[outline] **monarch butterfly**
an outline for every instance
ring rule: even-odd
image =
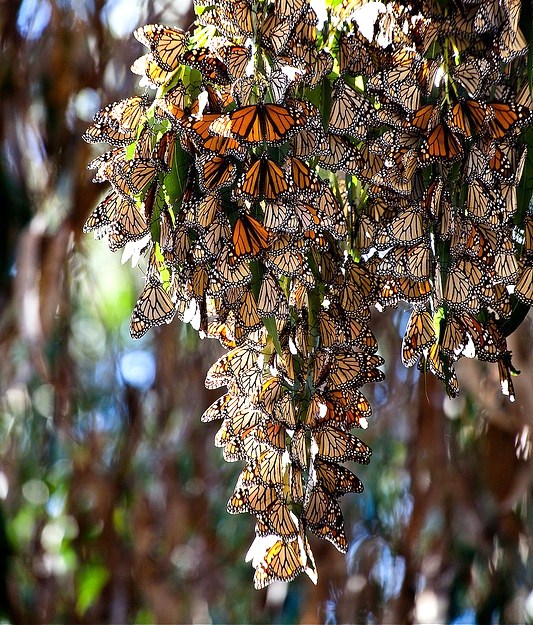
[[[524,233],[523,252],[533,252],[533,214],[527,213],[524,217],[524,225],[523,223]]]
[[[283,387],[279,376],[271,376],[263,383],[259,397],[259,405],[268,415],[273,415],[276,404],[284,397]]]
[[[251,37],[254,33],[254,25],[252,7],[250,0],[232,0],[229,2],[222,2],[221,6],[215,5],[215,11],[219,11],[222,7],[222,12],[221,19],[225,21],[227,27],[229,23],[229,30],[243,37]]]
[[[94,121],[103,124],[110,123],[118,124],[119,128],[125,130],[133,130],[136,132],[145,118],[145,114],[149,103],[148,95],[144,94],[143,95],[130,97],[108,105],[94,116]]]
[[[246,344],[245,346],[239,346],[231,350],[219,358],[210,368],[206,376],[206,388],[211,389],[215,389],[229,382],[248,371],[254,370],[259,370],[257,363],[258,355],[257,351]]]
[[[200,241],[207,253],[212,256],[217,257],[221,251],[223,246],[231,239],[231,229],[228,218],[222,213],[218,213],[216,218],[208,225]]]
[[[224,348],[229,349],[236,347],[236,343],[233,331],[229,324],[221,321],[209,321],[204,331],[206,336],[210,338],[214,338],[218,340]]]
[[[99,165],[93,181],[100,182],[107,179],[119,193],[126,197],[133,197],[138,194],[154,181],[156,175],[161,169],[160,164],[153,159],[141,158],[125,161],[123,155],[119,154],[109,160],[104,159]],[[92,167],[98,164],[96,159],[88,166]]]
[[[106,120],[101,120],[97,121],[88,128],[82,136],[85,141],[89,143],[107,143],[113,146],[120,147],[129,145],[135,141],[136,137],[137,128],[123,128],[118,121],[111,119]]]
[[[325,156],[328,152],[328,147],[326,135],[321,127],[316,128],[311,126],[302,130],[291,138],[291,154],[301,159],[307,159],[316,156]],[[339,139],[340,137],[335,137]]]
[[[356,313],[360,313],[360,307],[365,304],[369,304],[371,300],[371,296],[374,290],[374,285],[371,275],[366,268],[356,263],[349,257],[345,267],[345,281],[340,294],[340,303],[347,315],[352,315]]]
[[[232,413],[228,410],[231,402],[240,401],[240,398],[236,397],[230,393],[226,393],[213,402],[204,412],[201,418],[202,422],[209,422],[226,418]]]
[[[468,56],[457,66],[453,70],[451,74],[452,78],[460,83],[467,93],[472,98],[477,98],[485,91],[485,87],[494,76],[496,69],[493,59],[481,58],[472,56]]]
[[[515,288],[514,293],[520,301],[528,305],[533,305],[533,267],[525,264],[521,267],[520,272]]]
[[[288,582],[296,578],[298,575],[306,570],[307,557],[300,538],[286,542],[280,538],[269,547],[261,560],[255,565],[254,586],[257,589],[261,589],[276,580]]]
[[[266,229],[254,218],[246,214],[242,214],[237,220],[233,232],[233,243],[235,254],[239,256],[255,257],[263,250],[268,248],[268,241],[269,235]]]
[[[441,328],[443,325],[443,330],[440,332],[439,343],[442,352],[453,360],[455,360],[463,351],[467,341],[465,328],[458,319],[457,316],[451,313],[447,313],[445,319],[441,323]]]
[[[256,480],[250,483],[239,493],[246,503],[246,507],[245,511],[257,513],[258,512],[263,512],[276,501],[277,497],[276,491],[273,487],[263,484]],[[232,499],[228,503],[228,512],[234,514],[235,512],[231,508]],[[255,470],[249,472],[256,474]]]
[[[410,81],[406,81],[395,84],[393,83],[387,88],[386,93],[389,98],[394,102],[399,105],[405,110],[410,113],[415,111],[420,107],[421,93],[421,89],[419,85]]]
[[[235,332],[239,339],[240,338],[256,329],[261,325],[261,320],[258,313],[256,301],[254,295],[250,290],[246,290],[243,295],[238,310],[235,311]]]
[[[287,393],[283,393],[275,405],[273,413],[276,419],[288,427],[288,428],[295,429],[298,421],[294,404],[292,397]]]
[[[258,477],[264,484],[281,486],[284,482],[286,463],[286,458],[283,452],[268,445],[260,445],[261,452],[257,460],[257,469]]]
[[[137,206],[131,199],[118,195],[114,190],[99,204],[84,226],[84,231],[94,231],[97,238],[108,237],[108,244],[112,252],[124,246],[127,242],[142,239],[148,232],[148,225],[146,219]]]
[[[317,458],[328,461],[341,462],[352,460],[362,464],[368,464],[372,450],[358,438],[353,435],[327,425],[321,425],[312,430],[312,436],[318,448],[317,454]]]
[[[397,279],[395,283],[402,295],[402,298],[411,303],[423,302],[427,300],[432,291],[432,287],[431,282],[427,279],[421,281],[417,281],[405,276]]]
[[[470,295],[470,285],[469,280],[465,272],[460,269],[456,266],[449,268],[446,274],[446,281],[443,292],[443,300],[453,309],[464,309]]]
[[[263,156],[253,163],[245,173],[234,191],[236,198],[242,195],[252,200],[260,200],[265,199],[272,200],[289,191],[289,185],[281,168],[273,161]]]
[[[198,203],[194,205],[194,214],[195,216],[194,221],[204,228],[208,227],[215,219],[216,215],[222,211],[222,204],[219,197],[215,194],[210,194],[202,196]]]
[[[332,103],[329,120],[328,130],[334,134],[348,134],[362,140],[366,138],[368,126],[373,124],[375,120],[373,107],[365,95],[349,87],[344,81],[339,79],[334,86],[332,97]]]
[[[231,88],[232,93],[238,106],[244,106],[248,104],[253,89],[256,83],[254,76],[247,76],[247,77],[234,81]]]
[[[315,393],[309,405],[306,421],[307,425],[312,428],[317,427],[322,423],[326,423],[342,431],[348,431],[356,427],[362,427],[362,420],[367,418],[368,414],[364,414],[359,410],[360,402],[351,407],[340,407],[329,399],[327,400]],[[365,409],[369,408],[368,401]]]
[[[278,499],[264,512],[258,513],[257,517],[256,534],[260,536],[276,535],[287,541],[294,540],[298,535],[300,531],[298,518],[290,510],[287,504]]]
[[[528,49],[528,42],[521,29],[518,27],[513,28],[511,24],[507,22],[500,31],[498,45],[499,43],[499,53],[501,58],[504,63],[508,63],[517,58],[526,54]],[[518,2],[516,6],[520,6]]]
[[[498,28],[500,21],[497,10],[489,2],[479,6],[475,15],[474,22],[474,29],[477,34],[481,34],[489,32],[492,32]]]
[[[507,352],[507,346],[505,337],[500,332],[494,319],[490,317],[483,323],[479,322],[473,315],[466,313],[461,315],[461,321],[473,341],[476,351],[476,355],[479,359],[488,361],[495,362]]]
[[[319,160],[320,164],[333,171],[343,169],[347,162],[355,158],[357,153],[353,144],[345,138],[334,134],[329,133],[326,140],[327,149],[321,154],[319,154]],[[297,135],[296,138],[297,139],[302,135]],[[318,153],[312,153],[313,156]]]
[[[400,248],[392,252],[396,258],[398,264],[405,263],[405,274],[412,279],[419,281],[427,280],[429,278],[432,264],[432,255],[430,246],[427,241],[422,241],[408,248]]]
[[[281,231],[287,232],[287,228],[289,221],[293,216],[294,212],[292,202],[286,201],[283,197],[275,201],[265,201],[263,211],[263,221],[265,228],[276,232]]]
[[[224,448],[224,459],[229,462],[238,460],[243,456],[242,449],[243,447],[242,442],[257,426],[258,422],[258,418],[249,418],[246,424],[238,431],[234,431],[233,424],[233,419],[231,416],[225,419],[215,436],[214,446]]]
[[[375,66],[373,50],[368,41],[363,38],[359,30],[354,33],[347,34],[343,32],[340,37],[338,46],[339,46],[338,52],[339,72],[341,75],[348,72],[358,75],[368,76],[374,73]]]
[[[116,221],[118,208],[122,202],[129,202],[130,200],[121,197],[117,192],[113,190],[98,204],[86,221],[83,227],[83,233],[94,232],[95,238],[100,239],[108,232],[110,226]]]
[[[307,429],[301,426],[296,428],[290,441],[289,450],[290,460],[293,466],[296,466],[303,470],[307,469],[308,465],[307,431]]]
[[[317,481],[327,493],[333,497],[339,497],[351,492],[358,493],[363,492],[363,484],[349,469],[342,465],[325,461],[317,458],[313,461],[313,466],[316,473]]]
[[[498,192],[478,179],[475,179],[468,183],[465,206],[472,219],[479,222],[484,222],[492,226],[496,226],[500,224],[506,207],[504,197]]]
[[[318,200],[318,210],[321,228],[330,233],[336,239],[342,239],[346,236],[347,228],[346,219],[342,208],[336,198],[330,186],[325,183],[322,187],[322,192]]]
[[[178,262],[185,264],[187,262],[188,256],[191,246],[191,241],[189,237],[189,228],[185,223],[176,224],[173,237],[173,253]]]
[[[440,109],[438,105],[434,104],[428,104],[415,111],[411,119],[411,125],[424,131],[431,132],[435,127],[439,121],[440,117]]]
[[[423,213],[419,204],[412,204],[405,209],[400,211],[398,215],[388,224],[387,229],[394,241],[400,244],[416,244],[423,240],[426,234]]]
[[[288,16],[272,11],[264,20],[261,28],[262,40],[266,48],[272,52],[277,57],[285,48],[293,31],[294,21]]]
[[[427,356],[422,356],[418,363],[417,368],[421,371],[429,370],[434,375],[445,383],[447,392],[452,397],[456,397],[459,392],[459,387],[456,373],[449,358],[440,348],[439,344],[436,343],[430,347]]]
[[[199,177],[199,183],[201,190],[207,193],[214,192],[223,187],[231,186],[236,178],[237,172],[236,164],[232,160],[219,155],[211,157],[206,155],[197,157],[197,161]]]
[[[463,149],[459,141],[445,123],[439,123],[432,131],[427,138],[421,149],[421,159],[422,163],[427,164],[439,159],[447,161],[454,161],[462,157]]]
[[[232,137],[244,142],[249,145],[258,145],[262,144],[273,145],[284,142],[293,134],[301,129],[306,124],[306,117],[293,108],[289,108],[276,104],[268,104],[260,103],[239,108],[228,114],[222,116],[211,124],[210,131],[214,134]]]
[[[379,356],[360,353],[352,354],[341,352],[336,355],[334,365],[329,375],[327,384],[329,388],[340,388],[359,387],[368,382],[374,381],[378,381],[384,378],[384,373],[375,368],[383,363],[383,359]]]
[[[186,115],[196,115],[199,111],[199,104],[198,99],[191,101],[187,88],[183,84],[179,83],[177,85],[169,89],[162,98],[156,100],[163,117],[168,117],[172,125],[176,127],[176,122],[178,122]]]
[[[471,98],[467,98],[457,102],[448,113],[447,120],[447,124],[453,132],[458,132],[468,139],[481,133],[484,127],[486,116],[486,110],[484,105]]]
[[[281,70],[275,70],[270,72],[269,79],[269,87],[273,103],[280,104],[284,101],[286,93],[292,81],[287,74],[287,73]]]
[[[487,124],[491,134],[494,139],[502,139],[516,128],[521,127],[530,122],[531,112],[527,107],[518,104],[493,101],[487,104]]]
[[[217,258],[216,269],[216,274],[221,284],[221,288],[224,289],[230,286],[238,286],[249,283],[252,278],[248,263],[232,254],[226,246],[221,252]]]
[[[168,293],[162,284],[149,279],[146,284],[132,312],[130,320],[130,333],[133,339],[141,338],[151,327],[165,323],[169,323],[172,319],[175,313],[175,307]]]
[[[140,84],[142,86],[148,86],[152,88],[158,88],[170,82],[176,70],[168,71],[162,68],[156,60],[152,53],[148,53],[135,60],[130,69],[133,73],[142,77]]]
[[[133,33],[136,39],[141,43],[150,49],[154,59],[162,69],[170,72],[174,70],[179,66],[180,60],[187,47],[189,39],[189,34],[179,29],[157,24],[150,24],[137,28]]]
[[[402,341],[402,361],[405,367],[412,367],[417,361],[421,354],[437,341],[432,317],[429,311],[414,308],[411,313]]]
[[[510,240],[506,240],[500,248],[494,252],[494,265],[493,267],[495,276],[504,284],[509,284],[515,280],[517,276],[519,268],[518,262],[514,253],[514,246]]]
[[[294,277],[302,274],[304,267],[304,258],[301,252],[305,251],[306,239],[296,241],[287,234],[280,233],[270,241],[270,245],[266,253],[266,257],[265,261],[267,266],[283,275],[290,277]]]
[[[340,552],[347,553],[348,545],[344,530],[344,521],[341,509],[335,498],[329,496],[327,492],[318,484],[316,484],[307,499],[304,511],[304,517],[308,528],[319,537],[327,540],[333,544]]]
[[[512,380],[512,373],[516,374],[519,373],[512,365],[510,354],[506,354],[497,360],[501,390],[503,395],[507,395],[509,397],[509,401],[514,402],[515,400],[515,395],[514,386]]]
[[[227,68],[227,72],[231,82],[244,78],[246,75],[248,64],[251,58],[251,47],[248,46],[232,45],[221,48],[216,52]]]
[[[225,409],[227,415],[225,421],[226,422],[225,428],[232,436],[236,436],[243,439],[253,430],[257,429],[260,424],[262,419],[260,411],[256,409],[244,397],[232,395],[230,401],[226,402]]]
[[[371,181],[375,175],[383,169],[384,165],[383,159],[376,148],[378,144],[366,142],[360,148],[356,148],[355,156],[345,166],[347,171],[356,173],[357,176],[366,181]]]
[[[285,165],[290,174],[290,180],[299,193],[300,197],[304,197],[310,194],[313,195],[321,191],[321,185],[320,180],[316,174],[302,161],[295,157],[288,156]]]
[[[221,84],[228,84],[230,81],[225,63],[215,56],[209,48],[195,48],[184,53],[182,60],[183,64],[197,69],[202,75],[205,80]]]
[[[287,436],[286,428],[281,424],[272,419],[262,420],[262,421],[258,426],[254,433],[254,435],[259,442],[268,444],[278,451],[285,451],[287,444],[286,442]]]
[[[499,145],[494,145],[490,150],[490,156],[488,160],[488,167],[495,176],[500,180],[509,181],[514,176],[515,170],[510,159],[507,155],[504,150],[503,144]]]
[[[179,124],[190,134],[193,141],[199,149],[211,152],[216,152],[218,156],[222,157],[226,155],[242,159],[246,156],[246,149],[237,141],[229,137],[214,136],[210,134],[209,129],[212,123],[221,116],[217,113],[205,113],[200,118],[190,117],[182,117]]]
[[[288,317],[289,311],[288,303],[286,298],[276,279],[271,273],[267,273],[262,280],[257,303],[257,308],[258,314],[262,317],[269,317],[276,315],[276,319],[283,319]]]

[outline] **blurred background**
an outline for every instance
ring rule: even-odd
[[[386,379],[373,394],[374,416],[362,438],[375,449],[371,464],[356,470],[366,487],[363,495],[349,495],[342,501],[350,547],[345,558],[328,543],[312,542],[320,576],[316,588],[304,576],[289,585],[275,584],[260,593],[252,588],[253,569],[243,559],[253,538],[253,517],[227,515],[225,508],[240,466],[226,464],[212,442],[218,423],[201,424],[200,414],[219,394],[204,388],[205,372],[221,351],[214,342],[200,341],[193,330],[176,321],[134,342],[129,336],[129,317],[144,278],[80,229],[106,189],[92,183],[86,164],[97,152],[80,138],[95,112],[104,105],[139,91],[129,65],[144,51],[130,33],[139,25],[156,21],[187,28],[194,19],[187,1],[125,0],[0,0],[0,209],[4,216],[0,236],[0,623],[8,623],[500,623],[533,623],[532,493],[531,432],[533,425],[533,319],[530,315],[509,342],[519,376],[515,381],[517,400],[513,405],[500,395],[496,366],[462,360],[458,368],[462,392],[459,400],[447,401],[440,383],[401,366],[399,354],[408,312],[401,308],[374,315],[374,328],[387,362]]]

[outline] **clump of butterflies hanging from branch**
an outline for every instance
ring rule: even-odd
[[[204,414],[201,420],[222,422],[215,439],[226,461],[244,463],[227,510],[233,514],[248,512],[256,517],[255,538],[247,558],[252,561],[256,589],[276,580],[291,580],[304,571],[316,582],[317,570],[308,539],[309,531],[344,552],[348,549],[339,498],[364,487],[345,462],[368,463],[372,450],[351,431],[366,428],[372,409],[360,387],[383,380],[377,341],[370,326],[372,312],[406,302],[412,309],[402,342],[402,362],[442,379],[451,397],[460,391],[453,364],[464,355],[498,364],[503,392],[513,399],[513,368],[505,337],[519,325],[533,301],[533,215],[528,207],[532,174],[523,138],[533,119],[531,93],[527,78],[527,43],[520,26],[520,0],[378,2],[351,0],[195,0],[196,21],[188,31],[151,23],[133,33],[148,51],[131,66],[146,92],[106,106],[83,136],[89,143],[106,142],[112,148],[89,163],[96,182],[110,182],[111,190],[88,218],[84,229],[130,257],[146,257],[146,284],[131,315],[131,335],[136,338],[175,317],[191,323],[203,337],[217,338],[228,351],[207,371],[207,387],[228,389]]]

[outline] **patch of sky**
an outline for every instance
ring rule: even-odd
[[[139,24],[139,18],[144,2],[137,0],[109,0],[106,5],[104,12],[104,17],[113,36],[118,39],[130,37],[132,32]]]
[[[48,25],[52,14],[51,4],[47,0],[23,0],[17,16],[17,28],[22,37],[32,40],[39,39]]]
[[[156,369],[155,359],[153,354],[145,350],[133,350],[125,353],[121,356],[118,366],[119,372],[124,382],[137,389],[143,391],[151,387],[155,379]]]

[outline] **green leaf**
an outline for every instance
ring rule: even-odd
[[[271,316],[262,318],[263,323],[268,333],[269,338],[272,340],[275,349],[278,355],[282,356],[282,348],[280,343],[277,329],[276,320],[275,316]]]
[[[78,576],[77,590],[76,611],[80,617],[96,602],[109,578],[109,572],[103,565],[95,564],[88,564],[81,569]]]

